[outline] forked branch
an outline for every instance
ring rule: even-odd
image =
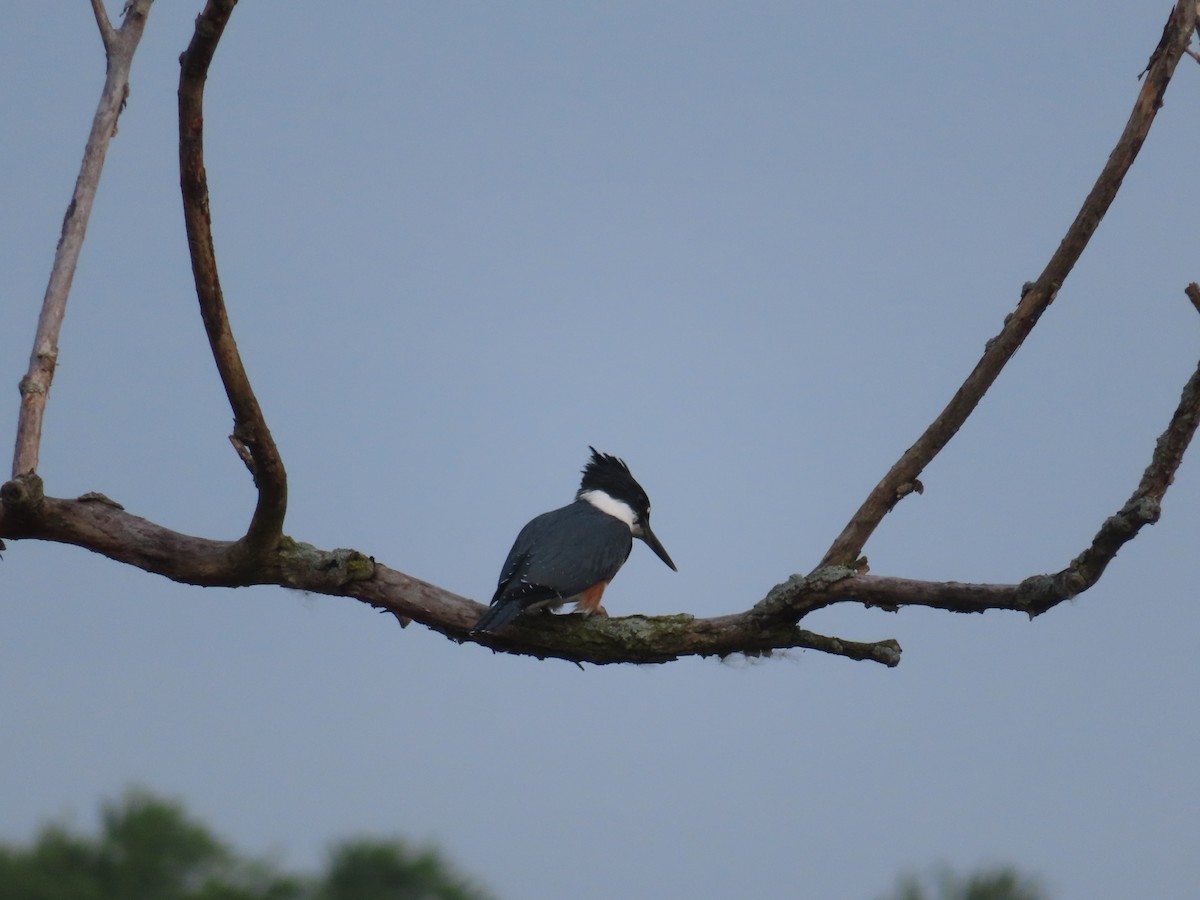
[[[865,604],[894,611],[903,606],[923,606],[965,613],[983,612],[992,609],[1024,612],[1033,618],[1093,587],[1116,555],[1146,525],[1159,521],[1162,502],[1200,422],[1200,364],[1185,385],[1171,420],[1157,441],[1150,462],[1133,493],[1118,511],[1104,521],[1090,544],[1062,570],[1051,574],[1032,576],[1016,584],[968,584],[853,575],[839,581],[829,590],[822,590],[812,575],[808,579],[798,576],[778,587],[757,607],[762,615],[796,620],[818,609],[844,599],[855,599]],[[1188,287],[1189,296],[1196,288],[1194,284]],[[816,577],[830,570],[817,570]]]
[[[1122,135],[1067,233],[1037,280],[1027,285],[1014,312],[1007,317],[1000,332],[988,342],[980,360],[940,414],[875,487],[822,559],[820,566],[853,565],[876,527],[917,482],[921,473],[956,434],[1053,300],[1108,210],[1136,157],[1160,108],[1168,84],[1197,26],[1196,0],[1179,0],[1171,13],[1159,43],[1148,63],[1142,86]]]
[[[212,586],[269,584],[356,599],[393,614],[403,625],[414,620],[457,641],[476,641],[499,651],[584,662],[662,662],[690,655],[766,654],[778,649],[803,648],[896,666],[901,652],[895,641],[851,642],[801,629],[797,623],[811,612],[842,601],[894,610],[911,604],[967,613],[1001,608],[1035,616],[1094,585],[1115,555],[1146,524],[1158,520],[1162,499],[1200,422],[1200,366],[1193,374],[1139,484],[1127,503],[1102,525],[1089,547],[1059,573],[1031,577],[1017,584],[968,584],[918,581],[862,574],[852,568],[870,534],[943,446],[954,435],[1051,302],[1102,218],[1139,150],[1198,18],[1196,0],[1178,3],[1171,14],[1124,133],[1061,245],[944,411],[876,487],[826,555],[823,566],[807,576],[797,575],[771,589],[763,600],[742,613],[700,620],[687,615],[580,620],[574,616],[527,616],[497,633],[472,634],[482,605],[382,565],[355,550],[324,551],[281,535],[287,484],[282,462],[252,391],[231,332],[217,275],[203,158],[203,88],[212,56],[236,0],[208,0],[182,64],[179,94],[181,180],[194,275],[205,327],[235,418],[234,438],[259,485],[259,501],[249,531],[240,542],[214,541],[175,532],[126,512],[120,505],[96,494],[70,500],[45,497],[36,470],[37,439],[32,439],[32,466],[14,466],[14,478],[0,489],[0,537],[44,539],[77,545],[180,582]],[[56,353],[57,323],[51,331],[39,325],[34,361],[47,334]],[[92,1],[107,48],[111,42],[99,0]],[[22,422],[26,419],[26,400],[39,389],[31,370],[29,394],[23,391]],[[1200,311],[1200,286],[1192,284],[1186,293]],[[18,439],[17,460],[29,461],[29,452]],[[145,12],[150,0],[132,6]]]

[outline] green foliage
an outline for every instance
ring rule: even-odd
[[[439,898],[443,900],[473,900],[482,896],[465,881],[455,875],[436,851],[429,849],[414,854],[398,842],[359,839],[342,843],[334,848],[316,900],[393,900],[397,898]]]
[[[0,897],[15,900],[281,900],[484,900],[488,896],[461,877],[434,850],[412,851],[401,842],[364,839],[344,842],[334,847],[326,870],[315,876],[287,875],[269,864],[240,857],[203,824],[189,817],[181,805],[137,790],[102,806],[100,834],[92,836],[75,833],[59,825],[44,826],[27,848],[0,844]]]
[[[885,900],[1048,900],[1048,896],[1034,879],[1010,867],[1000,867],[978,871],[964,878],[945,868],[939,870],[928,878],[910,874],[900,879],[897,889]]]

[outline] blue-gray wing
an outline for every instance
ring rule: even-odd
[[[569,506],[543,514],[530,521],[520,532],[506,561],[492,602],[514,602],[521,610],[539,602],[569,599],[601,582],[611,580],[627,559],[632,547],[632,536],[628,525],[583,501],[577,501]]]

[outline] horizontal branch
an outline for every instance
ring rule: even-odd
[[[270,584],[324,594],[351,597],[394,614],[403,626],[414,620],[459,642],[474,641],[504,652],[596,663],[660,663],[688,656],[762,655],[781,649],[812,649],[893,666],[899,662],[900,646],[893,640],[865,644],[817,634],[795,624],[807,614],[838,602],[857,602],[894,611],[903,606],[924,606],[959,612],[981,612],[992,609],[1021,611],[1033,617],[1093,586],[1120,548],[1146,524],[1157,521],[1164,495],[1200,422],[1200,365],[1185,386],[1179,404],[1136,490],[1119,512],[1104,522],[1091,545],[1060,573],[1030,577],[1018,584],[977,584],[926,581],[858,574],[846,567],[827,567],[807,576],[792,576],[747,612],[700,620],[689,615],[582,619],[575,616],[527,616],[497,634],[471,632],[484,606],[386,566],[353,549],[326,551],[286,538],[250,569],[237,553],[237,542],[207,540],[175,532],[126,512],[120,505],[95,493],[73,500],[44,497],[38,476],[22,476],[0,487],[0,537],[41,539],[73,544],[183,583],[210,586]]]
[[[205,539],[176,532],[125,511],[121,505],[99,494],[88,494],[73,501],[42,496],[42,481],[36,474],[18,477],[0,487],[0,532],[11,538],[34,538],[79,546],[120,562],[184,583],[205,586],[237,586],[251,584],[234,566],[231,554],[236,542]]]
[[[583,618],[572,616],[527,616],[497,634],[475,634],[472,629],[484,606],[381,564],[355,550],[326,551],[286,538],[249,570],[236,552],[236,542],[193,538],[135,516],[108,498],[93,494],[73,500],[44,497],[37,475],[22,476],[0,487],[0,538],[35,538],[77,545],[179,582],[228,587],[268,584],[357,599],[394,614],[403,626],[416,621],[457,641],[474,641],[504,652],[582,662],[664,662],[690,656],[764,655],[782,649],[811,649],[894,666],[900,661],[900,645],[894,641],[867,643],[848,641],[799,628],[799,619],[836,602],[855,602],[897,611],[902,606],[926,606],[954,612],[1019,611],[1034,617],[1093,586],[1117,552],[1148,523],[1158,521],[1160,505],[1200,421],[1200,365],[1192,375],[1133,495],[1099,530],[1091,545],[1059,573],[1031,577],[1017,584],[979,584],[925,581],[859,574],[843,566],[829,566],[808,576],[795,575],[772,589],[760,603],[741,614],[701,619],[689,616]]]
[[[707,619],[684,615],[652,617],[582,618],[577,616],[529,615],[497,633],[472,634],[483,605],[375,562],[373,558],[350,548],[327,551],[281,536],[284,493],[273,505],[266,494],[286,487],[285,480],[260,491],[261,535],[275,538],[253,542],[255,553],[246,553],[247,537],[239,541],[210,540],[176,532],[134,515],[103,495],[89,494],[73,500],[44,496],[41,478],[25,470],[0,487],[0,538],[48,540],[75,545],[185,584],[231,587],[266,584],[355,599],[393,614],[402,625],[414,620],[459,642],[476,642],[501,652],[595,663],[659,663],[687,656],[765,655],[777,650],[810,649],[894,666],[902,653],[896,641],[856,642],[809,632],[797,624],[809,613],[842,601],[893,610],[906,606],[924,606],[958,612],[1013,610],[1035,616],[1093,586],[1119,550],[1147,524],[1158,520],[1163,497],[1200,422],[1200,365],[1185,385],[1178,407],[1156,445],[1150,463],[1127,503],[1102,524],[1091,544],[1062,571],[1012,584],[976,584],[922,581],[858,573],[848,565],[827,565],[806,576],[796,575],[772,589],[762,601],[744,612]],[[200,93],[216,38],[210,29],[224,24],[202,16],[181,77],[181,171],[197,287],[213,347],[239,426],[248,423],[248,452],[258,479],[278,458],[233,344],[216,275],[199,133]],[[1052,299],[1056,284],[1043,275],[1014,314],[1035,319]],[[1150,64],[1148,81],[1164,79],[1150,98],[1158,103],[1170,72],[1161,70],[1163,56],[1174,51],[1171,23]],[[209,0],[205,14],[228,15],[234,0]],[[914,476],[889,486],[891,498],[917,486]],[[1191,285],[1187,295],[1200,309],[1200,288]],[[852,549],[858,536],[833,548]],[[1195,2],[1186,5],[1194,26]],[[1042,297],[1026,307],[1030,294]],[[198,94],[184,101],[184,90]]]
[[[496,649],[530,656],[596,663],[660,663],[686,656],[762,655],[785,648],[815,649],[851,658],[898,664],[901,648],[893,641],[862,643],[823,636],[789,623],[748,614],[707,619],[688,616],[601,618],[550,615],[526,617],[496,636],[470,633],[485,607],[478,603],[378,563],[358,551],[343,549],[327,551],[286,538],[252,570],[235,556],[235,541],[213,541],[176,532],[126,512],[118,503],[96,494],[73,500],[42,496],[40,479],[31,475],[0,486],[0,536],[13,539],[40,539],[76,545],[184,584],[229,587],[270,584],[316,593],[353,598],[394,614],[403,625],[413,620],[460,642],[475,641]]]
[[[1093,586],[1120,549],[1146,524],[1158,521],[1164,496],[1200,423],[1200,364],[1183,388],[1180,400],[1134,492],[1120,510],[1104,522],[1089,547],[1059,573],[1029,577],[1018,584],[979,584],[925,581],[859,574],[849,567],[824,567],[807,576],[795,575],[771,590],[763,600],[743,613],[699,620],[689,615],[606,618],[548,615],[529,615],[497,633],[472,632],[484,606],[381,564],[361,552],[345,549],[326,551],[285,537],[253,561],[238,552],[239,542],[210,540],[178,533],[126,512],[121,505],[97,493],[70,500],[45,497],[37,475],[20,476],[0,487],[0,538],[34,538],[73,544],[180,582],[208,586],[271,584],[322,594],[351,597],[393,614],[403,626],[414,620],[459,642],[473,641],[503,652],[595,663],[660,663],[688,656],[764,655],[782,649],[814,649],[855,659],[898,665],[901,649],[894,640],[863,644],[802,630],[797,623],[807,614],[838,602],[856,602],[895,611],[903,606],[925,606],[957,612],[981,612],[991,609],[1020,611],[1034,617]]]

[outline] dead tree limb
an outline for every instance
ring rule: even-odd
[[[1168,82],[1198,21],[1196,0],[1177,3],[1145,73],[1146,77],[1126,129],[1061,245],[944,411],[877,486],[826,555],[824,565],[808,575],[794,575],[745,612],[702,620],[688,615],[583,620],[575,616],[528,616],[496,634],[471,634],[482,605],[380,564],[354,549],[325,551],[281,535],[287,479],[233,341],[217,275],[202,151],[202,94],[209,63],[236,0],[208,0],[182,64],[180,87],[181,184],[198,296],[214,357],[235,415],[234,441],[241,446],[259,489],[259,503],[247,534],[241,541],[216,541],[175,532],[126,512],[120,505],[94,493],[72,500],[47,497],[35,472],[37,440],[32,441],[34,467],[14,469],[14,479],[0,487],[0,537],[39,539],[73,544],[183,583],[225,587],[266,584],[353,598],[395,615],[402,625],[414,620],[459,642],[474,641],[503,652],[597,663],[657,663],[692,655],[766,654],[778,649],[803,648],[896,666],[901,652],[895,641],[851,642],[801,629],[797,623],[811,612],[842,601],[894,610],[904,606],[924,606],[959,612],[1007,609],[1035,616],[1093,586],[1120,548],[1159,516],[1162,501],[1200,420],[1200,368],[1193,374],[1139,484],[1123,508],[1103,523],[1090,545],[1059,573],[1033,576],[1017,584],[971,584],[910,580],[865,574],[854,567],[866,540],[901,496],[917,487],[920,472],[959,428],[1051,302],[1104,215],[1147,134]],[[1200,286],[1188,285],[1187,296],[1200,310]],[[107,34],[101,7],[94,3],[102,34]]]
[[[848,596],[865,604],[894,611],[903,606],[923,606],[966,613],[997,609],[1023,612],[1033,618],[1093,587],[1123,545],[1131,541],[1144,526],[1159,521],[1162,502],[1200,422],[1200,364],[1184,386],[1178,406],[1157,441],[1150,462],[1133,493],[1118,511],[1104,521],[1090,544],[1062,570],[1052,574],[1032,576],[1017,584],[968,584],[948,582],[932,582],[854,575],[838,582],[831,593],[811,590],[811,580],[798,576],[779,586],[760,605],[765,614],[797,619]]]
[[[44,413],[58,358],[58,343],[67,302],[111,138],[116,135],[118,119],[129,95],[129,78],[133,57],[141,38],[153,0],[136,0],[128,4],[121,27],[114,30],[101,0],[91,0],[106,55],[106,77],[71,200],[67,208],[39,318],[28,369],[19,386],[21,398],[12,468],[12,478],[35,473],[38,467]]]
[[[214,247],[203,144],[203,97],[209,66],[237,0],[208,0],[196,23],[192,41],[182,57],[179,89],[180,177],[184,214],[194,279],[202,318],[216,365],[234,415],[234,427],[230,440],[250,471],[258,492],[257,504],[245,536],[229,550],[239,568],[274,551],[282,534],[287,502],[287,478],[283,462],[253,390],[234,339],[220,283]]]
[[[275,551],[250,570],[231,564],[232,542],[214,541],[178,533],[133,515],[106,498],[88,496],[74,500],[43,497],[37,475],[12,481],[0,488],[0,533],[7,537],[42,539],[74,544],[183,583],[226,587],[267,584],[356,599],[395,615],[403,624],[414,620],[457,641],[477,641],[500,651],[599,664],[623,662],[658,663],[689,656],[763,655],[779,649],[810,649],[895,666],[902,651],[894,640],[864,643],[817,634],[795,624],[806,615],[838,602],[855,602],[894,611],[904,606],[922,606],[964,613],[1009,609],[1034,617],[1094,585],[1115,555],[1144,525],[1157,521],[1162,499],[1200,422],[1200,366],[1184,387],[1181,399],[1135,491],[1119,511],[1104,522],[1090,546],[1058,574],[1033,576],[1013,585],[925,581],[859,574],[847,567],[826,567],[806,576],[796,575],[772,589],[762,601],[741,614],[699,619],[687,615],[579,620],[576,616],[531,616],[496,634],[472,634],[471,629],[483,609],[480,604],[380,564],[356,550],[325,551],[284,537]]]
[[[1147,65],[1142,86],[1124,130],[1096,182],[1054,254],[1036,280],[1026,285],[1016,309],[1007,316],[999,333],[988,342],[982,357],[941,413],[883,477],[828,550],[819,565],[853,565],[876,527],[901,499],[918,486],[921,473],[962,426],[1054,299],[1108,210],[1137,155],[1161,106],[1166,88],[1196,28],[1197,13],[1195,0],[1179,0],[1171,13],[1160,40]]]

